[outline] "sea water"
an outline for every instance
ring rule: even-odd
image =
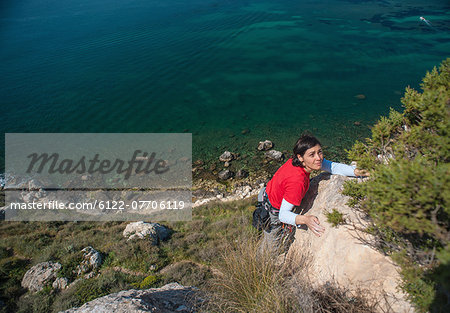
[[[401,98],[407,85],[418,89],[422,76],[450,55],[450,7],[447,1],[388,0],[376,1],[338,0],[252,0],[157,0],[112,1],[108,0],[25,0],[21,1],[2,1],[0,5],[0,66],[1,124],[2,132],[192,132],[194,158],[216,158],[225,150],[244,153],[255,150],[259,141],[267,139],[274,141],[277,149],[291,149],[299,135],[306,130],[318,136],[327,148],[342,151],[358,139],[369,135],[369,127],[382,115],[388,114],[390,107],[401,110]],[[419,20],[422,15],[435,26],[431,28]]]

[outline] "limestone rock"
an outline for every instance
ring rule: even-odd
[[[56,289],[62,290],[67,288],[69,282],[67,278],[63,277],[59,277],[53,282],[52,286],[55,290]]]
[[[126,290],[111,294],[91,301],[78,308],[73,308],[62,312],[65,313],[80,313],[101,312],[132,313],[156,312],[163,313],[177,312],[184,313],[193,312],[193,304],[202,300],[196,297],[197,290],[192,287],[185,287],[177,283],[171,283],[159,288],[152,288],[145,290]]]
[[[278,161],[283,159],[283,153],[279,151],[275,150],[270,150],[266,152],[265,151],[265,156],[271,159],[276,160]]]
[[[269,150],[273,147],[273,143],[271,141],[267,140],[259,142],[257,149],[260,151],[265,151]]]
[[[90,246],[86,247],[81,251],[84,253],[82,263],[77,266],[76,271],[77,275],[79,275],[90,272],[99,268],[102,262],[102,258],[101,254]]]
[[[37,264],[27,271],[24,276],[21,283],[22,287],[27,289],[32,292],[36,292],[42,290],[45,285],[52,282],[56,279],[57,275],[57,271],[61,269],[61,263],[55,263],[50,261],[48,262],[44,262]]]
[[[390,305],[394,312],[413,312],[412,307],[407,301],[405,294],[396,289],[401,280],[398,272],[398,268],[391,259],[370,247],[366,242],[373,242],[373,238],[369,235],[356,230],[367,226],[367,216],[357,212],[346,205],[349,198],[341,194],[344,181],[351,178],[336,175],[322,174],[311,180],[310,187],[302,202],[301,207],[309,215],[316,215],[326,230],[321,237],[316,237],[311,231],[300,229],[296,231],[294,243],[290,247],[289,253],[293,255],[297,252],[301,251],[303,255],[310,255],[310,268],[308,272],[313,285],[324,285],[328,282],[334,282],[343,287],[352,290],[359,288],[370,291],[375,296],[379,298],[378,304],[381,311]],[[348,224],[335,228],[329,224],[324,214],[334,208],[343,214]],[[382,299],[383,293],[387,295],[386,299]]]
[[[168,239],[170,235],[170,230],[163,226],[158,223],[148,223],[141,221],[137,222],[131,223],[127,225],[123,233],[123,236],[128,238],[128,240],[137,238],[139,239],[143,239],[148,237],[153,245],[157,245],[161,241]]]
[[[229,162],[233,160],[234,159],[234,155],[230,152],[228,151],[224,151],[226,152],[223,152],[221,156],[219,158],[220,161],[223,162]]]

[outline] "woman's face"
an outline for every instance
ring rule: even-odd
[[[309,172],[309,173],[314,170],[320,170],[322,165],[323,157],[322,149],[320,145],[317,145],[307,150],[306,151],[302,157],[299,153],[297,156],[298,158],[302,163],[302,164],[307,172]]]

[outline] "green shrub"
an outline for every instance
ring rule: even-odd
[[[450,58],[442,62],[439,71],[435,68],[424,77],[422,85],[422,93],[408,87],[402,100],[404,112],[391,111],[388,117],[383,117],[372,127],[372,136],[363,143],[358,141],[349,152],[349,157],[358,162],[359,167],[370,169],[372,174],[370,179],[359,185],[354,181],[347,183],[344,188],[344,193],[352,197],[348,205],[357,206],[369,214],[374,222],[369,231],[380,238],[380,247],[387,253],[407,249],[407,253],[397,255],[396,259],[402,267],[403,287],[419,310],[424,312],[437,305],[435,292],[445,285],[441,283],[435,284],[431,278],[435,269],[445,263],[444,252],[450,238],[449,220],[450,212],[450,166],[448,162],[450,157]]]
[[[154,287],[160,280],[159,276],[155,275],[150,275],[146,277],[139,283],[136,283],[132,285],[136,287],[138,288],[143,289]]]
[[[333,227],[337,227],[337,226],[345,223],[344,215],[342,213],[335,209],[334,209],[330,212],[326,212],[325,215],[327,219],[327,220]]]

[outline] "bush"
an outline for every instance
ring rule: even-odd
[[[345,220],[343,214],[338,211],[339,210],[334,209],[330,212],[326,212],[325,215],[327,219],[327,220],[333,227],[337,227],[338,225],[346,223],[345,222]]]
[[[379,246],[389,253],[406,249],[406,253],[397,255],[396,259],[402,266],[403,287],[419,310],[424,312],[433,308],[436,290],[440,289],[442,284],[435,285],[430,278],[434,270],[444,262],[443,252],[450,238],[449,222],[450,210],[450,167],[448,163],[450,156],[450,58],[442,62],[440,68],[427,73],[421,85],[422,93],[408,87],[402,100],[404,112],[391,111],[388,117],[383,117],[372,127],[372,136],[363,143],[358,141],[349,152],[349,157],[358,162],[358,166],[370,169],[372,178],[359,185],[354,182],[348,183],[344,189],[344,193],[352,197],[349,205],[360,207],[372,217],[373,222],[370,231],[381,239]]]

